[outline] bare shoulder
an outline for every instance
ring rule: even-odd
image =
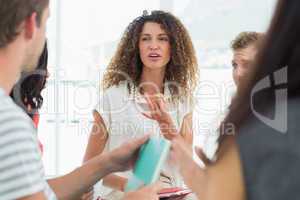
[[[245,191],[244,180],[242,171],[242,167],[240,158],[237,143],[236,145],[235,137],[229,135],[223,142],[220,147],[218,154],[218,160],[207,168],[207,173],[209,177],[208,188],[214,188],[219,192],[214,192],[208,193],[212,197],[207,199],[223,199],[238,200],[245,199]]]

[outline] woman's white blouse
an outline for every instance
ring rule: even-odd
[[[158,123],[155,121],[145,117],[140,113],[144,110],[139,105],[137,99],[139,95],[129,94],[126,82],[123,82],[117,86],[113,86],[103,91],[101,91],[99,101],[95,109],[99,112],[104,121],[107,130],[109,135],[108,140],[105,147],[105,151],[110,151],[118,147],[130,139],[140,137],[147,133],[156,134],[160,134],[160,129]],[[177,128],[180,129],[184,117],[193,110],[187,99],[186,101],[181,101],[176,105],[167,102],[168,110]],[[172,186],[183,186],[183,181],[176,169],[170,166],[169,162],[166,162],[163,169],[163,172],[172,178]],[[128,178],[131,174],[131,172],[122,172],[117,174]],[[169,99],[170,95],[170,91],[166,86],[164,97]]]

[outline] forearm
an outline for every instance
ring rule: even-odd
[[[195,163],[194,163],[190,165],[190,170],[184,170],[181,174],[183,178],[185,183],[195,194],[198,198],[199,199],[205,199],[206,195],[207,181],[209,180],[207,176],[208,176],[206,171],[202,169]]]
[[[127,183],[128,179],[114,174],[111,174],[103,178],[103,185],[104,185],[113,189],[121,191],[124,191],[125,187]]]
[[[245,194],[244,181],[242,173],[241,162],[239,158],[239,154],[237,146],[235,142],[235,138],[231,137],[226,137],[219,149],[218,156],[218,160],[213,163],[205,162],[206,166],[204,169],[199,166],[194,162],[190,163],[186,166],[186,170],[181,170],[182,174],[187,185],[196,194],[199,199],[212,200],[216,199],[233,200],[241,200],[245,199]],[[202,160],[207,160],[199,154]]]
[[[57,196],[58,199],[77,199],[92,186],[98,181],[108,174],[112,172],[111,168],[109,164],[110,160],[109,156],[107,154],[103,154],[94,158],[87,162],[82,166],[76,169],[70,173],[61,177],[55,178],[47,181]]]

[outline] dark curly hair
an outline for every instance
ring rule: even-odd
[[[190,37],[186,29],[179,19],[174,16],[170,13],[162,11],[152,11],[149,15],[144,13],[143,15],[133,20],[126,29],[118,46],[117,51],[111,61],[103,78],[103,88],[106,89],[119,84],[121,81],[125,81],[129,77],[131,82],[127,86],[130,94],[132,88],[135,89],[139,85],[141,77],[143,66],[139,53],[139,40],[143,27],[146,22],[154,22],[160,24],[162,28],[166,31],[170,39],[171,51],[171,58],[166,68],[165,78],[164,82],[176,83],[177,87],[173,84],[168,85],[172,96],[172,100],[178,99],[184,96],[186,97],[190,97],[196,86],[197,81],[198,67],[194,48]]]
[[[40,109],[43,103],[43,98],[41,94],[42,91],[45,87],[47,77],[48,69],[47,71],[48,59],[48,51],[47,44],[45,44],[43,51],[39,59],[37,67],[35,71],[34,72],[26,73],[22,73],[22,75],[19,81],[14,87],[10,95],[16,104],[22,107],[27,114],[32,118],[34,114],[39,109]],[[30,106],[32,110],[28,110],[28,106]]]

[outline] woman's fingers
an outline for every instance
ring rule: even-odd
[[[149,108],[150,108],[151,112],[155,111],[155,108],[153,103],[148,94],[146,92],[145,97],[145,99],[148,104]]]
[[[155,99],[153,100],[155,104],[159,111],[160,115],[162,115],[162,113],[167,113],[166,105],[164,99],[162,95],[157,95],[153,98]]]
[[[145,98],[147,102],[150,109],[150,111],[153,117],[156,118],[160,116],[162,114],[160,114],[161,112],[158,105],[157,106],[157,102],[151,98],[150,97],[148,94],[145,94]]]
[[[147,118],[154,120],[156,119],[151,115],[148,115],[148,114],[142,112],[141,114]]]
[[[167,134],[162,132],[162,135],[168,140],[172,140],[175,136],[172,134],[167,133],[169,134]]]
[[[159,98],[158,101],[158,105],[160,109],[162,112],[167,113],[166,103],[165,102],[163,98]]]
[[[155,120],[154,114],[155,110],[155,108],[151,100],[148,95],[149,94],[145,94],[144,97],[145,101],[146,100],[149,110],[149,111],[148,113],[150,114],[145,114],[147,113],[143,112],[142,113],[145,117],[150,119]]]

